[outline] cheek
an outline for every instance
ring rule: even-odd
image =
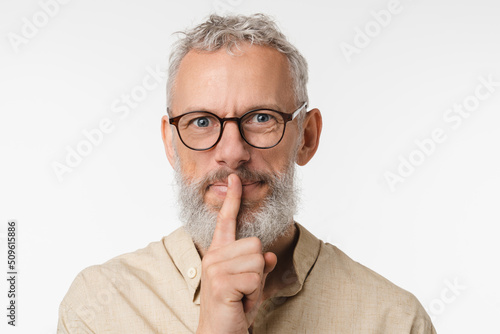
[[[285,134],[281,141],[275,148],[271,157],[271,163],[274,160],[279,163],[281,167],[287,167],[290,161],[295,159],[294,155],[297,147],[298,141],[298,130],[296,126],[291,126],[287,128]]]
[[[180,169],[182,172],[183,176],[189,179],[198,179],[208,173],[208,166],[210,166],[210,157],[209,152],[201,152],[193,151],[184,147],[179,147],[178,145],[177,149],[180,165]]]
[[[291,160],[294,159],[293,154],[295,149],[294,145],[290,145],[290,143],[284,144],[286,143],[281,143],[273,149],[268,150],[262,156],[262,158],[265,162],[268,168],[276,172],[285,172],[291,162],[293,163],[296,162]]]

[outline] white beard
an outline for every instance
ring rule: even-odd
[[[292,160],[284,173],[274,174],[265,174],[252,171],[245,167],[232,172],[236,174],[243,180],[260,180],[268,185],[268,193],[261,203],[254,203],[242,201],[237,221],[236,234],[236,239],[256,236],[261,240],[263,251],[267,251],[276,240],[287,234],[294,222],[293,217],[297,210],[298,200],[298,191],[295,186],[295,164]],[[210,206],[204,203],[204,195],[208,184],[226,179],[230,173],[223,169],[213,172],[199,180],[189,181],[182,177],[179,158],[176,160],[175,177],[178,194],[178,200],[180,208],[180,219],[196,245],[203,250],[208,249],[211,243],[217,220],[217,216],[220,206],[216,207]]]

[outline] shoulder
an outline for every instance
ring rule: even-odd
[[[124,283],[132,276],[136,276],[142,272],[146,273],[145,269],[152,263],[157,262],[161,254],[162,241],[152,242],[145,247],[132,252],[126,253],[115,257],[99,265],[93,265],[85,268],[79,272],[73,281],[67,294],[64,301],[70,301],[74,297],[79,299],[87,296],[85,290],[99,290],[100,288],[107,291],[109,286],[119,282]]]
[[[80,271],[73,281],[69,289],[62,302],[66,307],[72,307],[85,303],[94,302],[100,304],[99,299],[105,300],[114,297],[114,294],[123,294],[124,290],[129,290],[131,286],[137,286],[137,282],[152,282],[156,280],[160,277],[166,277],[171,274],[175,266],[173,260],[168,251],[167,246],[174,247],[178,230],[167,236],[164,237],[160,240],[149,243],[146,247],[117,256],[101,264],[89,266]],[[89,299],[95,299],[91,302]]]
[[[314,268],[322,272],[322,277],[330,277],[328,281],[332,289],[338,292],[344,303],[351,304],[359,314],[372,315],[377,314],[378,318],[385,323],[412,333],[435,333],[429,317],[416,297],[411,293],[399,287],[381,275],[352,259],[339,249],[331,244],[321,242],[320,253]],[[388,327],[386,332],[391,332]]]
[[[303,272],[304,266],[299,263],[307,262],[312,263],[312,267],[307,266],[308,272],[302,291],[298,296],[300,300],[306,303],[311,300],[315,300],[314,312],[336,324],[345,324],[346,329],[355,329],[354,332],[370,332],[375,328],[384,333],[435,333],[431,320],[416,297],[411,293],[399,287],[381,275],[352,259],[337,247],[319,240],[302,226],[298,224],[300,232],[299,239],[296,249],[300,255],[295,262]]]
[[[382,289],[385,293],[408,294],[408,292],[400,288],[381,275],[352,259],[341,250],[335,246],[328,243],[321,242],[320,253],[318,257],[317,265],[323,270],[329,271],[338,279],[345,284],[355,284],[357,287],[370,289],[371,288]]]
[[[190,305],[194,293],[187,284],[184,276],[178,266],[186,261],[186,253],[192,258],[192,263],[199,260],[199,256],[190,238],[183,229],[179,229],[158,241],[152,242],[143,248],[117,256],[101,264],[89,266],[78,273],[61,303],[59,309],[59,321],[58,328],[65,332],[107,332],[112,328],[121,328],[120,332],[126,332],[130,329],[127,324],[133,323],[142,326],[147,323],[153,326],[163,326],[165,321],[175,318],[176,313],[167,310],[177,308],[186,309],[186,305]],[[157,313],[166,310],[161,319],[153,316]]]

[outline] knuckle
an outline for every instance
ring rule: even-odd
[[[265,260],[263,256],[259,254],[256,254],[255,258],[255,262],[258,267],[262,269],[265,267]]]
[[[260,286],[261,281],[261,277],[260,274],[256,273],[249,273],[248,278],[248,280],[251,286],[256,288],[256,287]]]
[[[223,211],[224,210],[220,210],[218,214],[217,215],[217,221],[220,222],[225,220],[225,215]],[[218,227],[217,229],[217,224],[215,229],[217,232]]]
[[[213,295],[216,296],[222,296],[225,290],[225,285],[223,282],[223,280],[212,280],[210,283],[210,289]]]
[[[205,268],[206,277],[207,276],[209,278],[213,278],[219,275],[219,270],[217,266],[215,265],[211,265]]]
[[[259,238],[255,237],[251,237],[250,236],[249,241],[251,248],[251,250],[256,253],[259,252],[259,253],[262,252],[262,244]]]
[[[214,261],[213,262],[212,257],[214,256],[209,253],[208,253],[204,256],[203,257],[201,263],[202,264],[202,268],[206,270],[206,269],[210,267]]]
[[[223,223],[223,224],[236,218],[232,218],[230,213],[229,213],[222,209],[219,212],[217,215],[217,220],[218,224],[216,224],[215,231],[214,233],[216,233],[220,232],[220,227],[219,223]]]

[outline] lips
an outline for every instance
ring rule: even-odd
[[[226,180],[215,182],[207,186],[206,191],[211,190],[220,193],[225,194],[227,191],[227,178]],[[252,181],[248,180],[242,182],[242,190],[244,190],[248,187],[249,189],[253,189],[253,187],[256,187],[261,185],[265,182],[260,180],[256,181]]]
[[[213,183],[208,185],[208,188],[213,186],[222,187],[226,187],[227,189],[227,180],[219,182],[217,182]],[[259,183],[263,183],[263,181],[242,181],[242,186],[247,186]]]
[[[252,181],[254,182],[243,183],[242,186],[248,186],[256,184],[260,184],[263,182],[261,181]]]

